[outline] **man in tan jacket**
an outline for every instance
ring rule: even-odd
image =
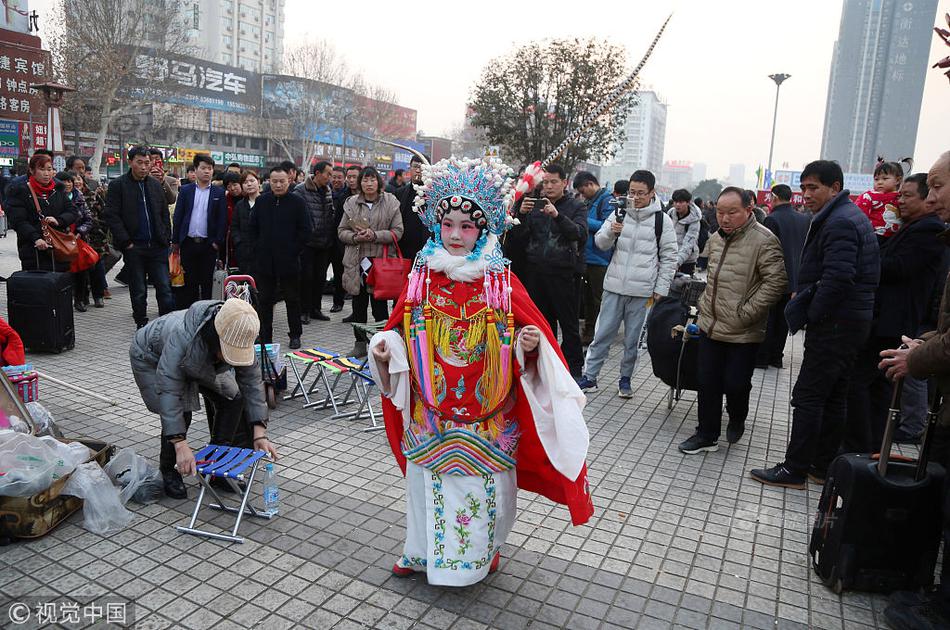
[[[718,450],[718,438],[721,432],[722,400],[725,394],[729,421],[726,438],[730,444],[737,442],[743,434],[749,409],[749,399],[758,346],[764,340],[769,309],[785,294],[787,280],[781,244],[771,231],[759,224],[753,215],[748,193],[736,187],[727,187],[721,192],[717,204],[718,231],[709,237],[705,253],[708,258],[708,283],[700,300],[698,368],[699,377],[698,410],[699,425],[695,434],[678,446],[681,452],[689,454]]]

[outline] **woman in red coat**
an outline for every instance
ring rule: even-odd
[[[399,576],[425,571],[430,584],[463,586],[475,583],[499,566],[499,552],[516,518],[518,488],[538,493],[568,507],[575,526],[586,522],[592,513],[585,463],[589,437],[582,413],[585,399],[567,369],[550,328],[502,256],[497,237],[511,224],[508,215],[511,170],[496,161],[452,159],[424,169],[424,183],[415,207],[433,235],[416,260],[405,294],[400,298],[385,331],[372,337],[370,367],[384,397],[383,407],[389,441],[407,482],[407,531],[404,552],[392,569]]]

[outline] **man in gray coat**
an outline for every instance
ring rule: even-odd
[[[179,499],[188,498],[181,474],[195,474],[195,457],[185,438],[194,412],[200,409],[198,394],[205,396],[211,442],[220,445],[233,445],[264,450],[275,460],[278,454],[266,437],[268,412],[260,371],[254,353],[254,342],[260,327],[258,316],[251,305],[234,297],[224,302],[212,300],[195,302],[188,310],[176,311],[161,317],[137,331],[130,348],[130,359],[134,377],[148,411],[160,414],[162,427],[160,464],[166,496]],[[240,423],[242,407],[247,428],[253,432],[253,441]]]

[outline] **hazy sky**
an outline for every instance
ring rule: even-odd
[[[730,163],[745,163],[750,171],[768,159],[775,87],[768,74],[784,72],[793,75],[782,87],[773,167],[779,168],[784,161],[797,168],[819,155],[831,57],[840,22],[842,0],[681,0],[677,2],[547,0],[533,5],[489,0],[474,2],[419,0],[409,3],[367,2],[352,8],[314,10],[312,0],[287,0],[286,46],[310,38],[326,38],[369,78],[397,92],[401,104],[418,110],[418,128],[432,134],[445,134],[462,122],[465,101],[484,64],[530,39],[572,36],[603,37],[627,47],[629,67],[634,65],[671,9],[674,17],[643,73],[644,84],[653,86],[669,105],[665,158],[707,163],[710,178],[727,174]],[[925,171],[939,153],[950,148],[950,83],[939,71],[928,69],[915,158]],[[934,34],[929,66],[950,53]],[[940,0],[938,17],[950,11],[950,0]],[[527,19],[522,12],[531,5],[538,13]]]
[[[750,174],[757,164],[767,163],[775,89],[766,75],[783,72],[793,75],[782,87],[774,163],[798,168],[819,155],[830,64],[843,0],[678,0],[671,2],[584,0],[550,0],[532,5],[486,0],[475,2],[420,0],[403,4],[371,0],[358,5],[286,0],[285,42],[288,46],[309,38],[325,38],[369,78],[396,92],[402,105],[418,109],[418,128],[430,134],[447,134],[462,122],[465,103],[485,64],[530,39],[572,36],[600,36],[627,47],[629,67],[638,61],[666,15],[673,9],[674,18],[642,75],[644,84],[655,88],[669,105],[665,158],[707,163],[709,177],[726,175],[730,163],[745,163]],[[915,156],[919,169],[926,170],[940,152],[950,149],[950,81],[930,66],[950,52],[933,34]],[[950,0],[939,0],[938,21],[950,10]],[[52,0],[31,0],[31,7],[45,12]],[[536,13],[526,19],[524,9],[530,6]]]

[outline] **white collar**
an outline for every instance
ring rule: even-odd
[[[431,270],[441,272],[454,281],[467,282],[483,279],[487,265],[486,256],[495,249],[498,240],[496,235],[489,233],[478,260],[468,260],[466,256],[456,256],[451,254],[443,247],[437,247],[432,255],[426,257],[425,262]]]

